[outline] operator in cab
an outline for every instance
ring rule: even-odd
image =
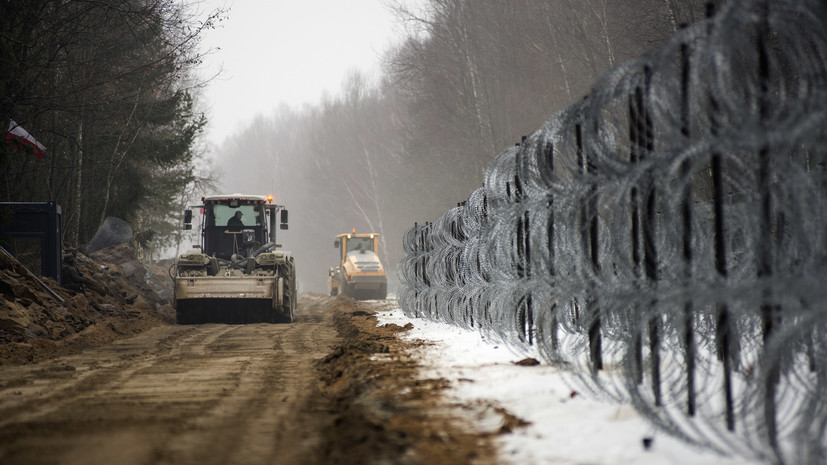
[[[242,229],[243,225],[242,219],[243,213],[239,210],[235,212],[234,216],[229,219],[226,225],[232,229]]]

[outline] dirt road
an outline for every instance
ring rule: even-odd
[[[463,432],[459,421],[448,416],[439,404],[440,380],[418,380],[416,374],[417,365],[394,334],[402,328],[376,328],[371,309],[345,298],[333,299],[322,296],[302,296],[294,324],[156,326],[136,336],[85,351],[28,365],[0,366],[0,464],[277,464],[366,463],[486,463],[491,450],[487,436]]]

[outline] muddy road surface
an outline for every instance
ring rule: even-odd
[[[405,328],[377,327],[372,313],[383,303],[364,304],[345,299],[303,294],[293,324],[220,325],[216,324],[185,326],[161,324],[132,337],[34,364],[0,366],[0,464],[252,464],[393,463],[406,464],[489,463],[491,448],[488,435],[470,432],[440,404],[441,381],[417,379],[417,362],[395,334]]]

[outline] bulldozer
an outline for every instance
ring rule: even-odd
[[[224,323],[288,323],[293,321],[297,298],[295,261],[290,252],[284,251],[276,241],[277,223],[280,229],[288,229],[288,212],[283,206],[273,203],[273,196],[251,195],[236,193],[229,195],[202,196],[202,203],[184,211],[184,230],[192,230],[193,209],[198,207],[200,215],[201,242],[177,258],[171,272],[174,282],[174,301],[177,324]]]
[[[387,295],[387,276],[378,255],[378,242],[379,234],[371,233],[357,233],[354,228],[351,233],[337,235],[334,244],[334,248],[338,249],[337,254],[338,265],[329,269],[328,284],[328,291],[331,296],[342,294],[358,300],[385,299]]]

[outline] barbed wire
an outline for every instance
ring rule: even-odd
[[[682,30],[658,49],[608,72],[584,100],[551,118],[542,128],[495,156],[478,191],[433,222],[415,226],[405,234],[398,301],[406,314],[476,329],[564,368],[579,389],[620,402],[629,402],[658,427],[698,446],[776,463],[827,463],[827,288],[827,205],[827,6],[816,0],[792,1],[732,1],[726,10]]]

